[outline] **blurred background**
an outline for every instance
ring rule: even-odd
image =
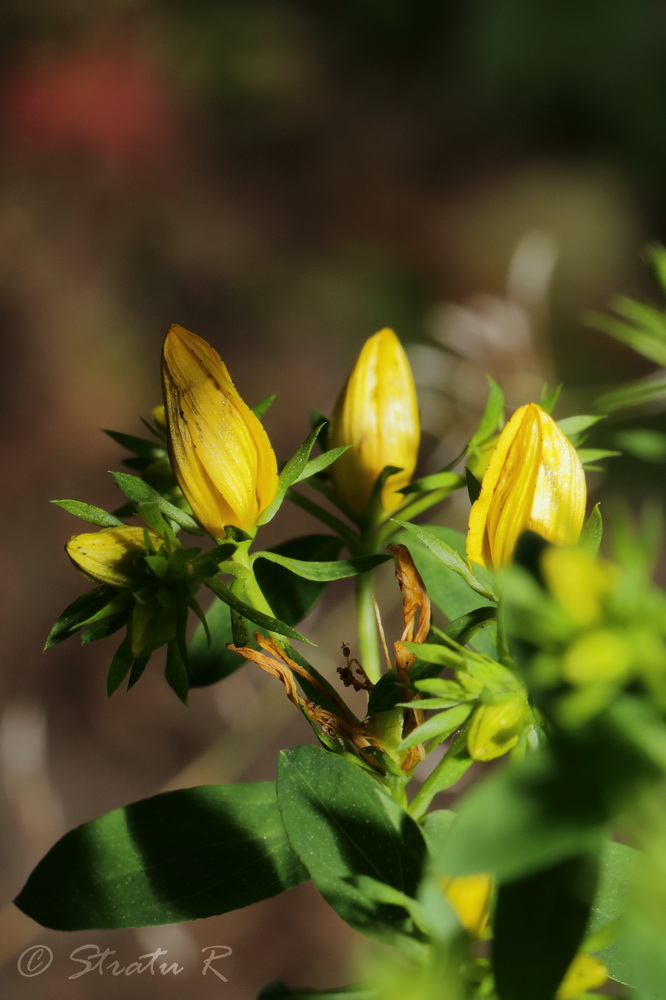
[[[664,238],[666,218],[666,21],[661,0],[453,0],[345,0],[323,5],[299,0],[5,0],[0,18],[0,317],[3,499],[0,761],[2,902],[15,896],[35,863],[64,831],[102,812],[163,789],[210,781],[272,778],[277,747],[312,739],[302,720],[289,715],[280,690],[245,668],[222,685],[194,691],[185,709],[163,682],[157,657],[137,688],[106,701],[104,678],[115,640],[82,649],[74,639],[42,656],[43,639],[62,608],[87,588],[64,556],[63,544],[81,525],[47,501],[69,496],[112,509],[120,503],[106,470],[120,468],[122,452],[99,428],[141,433],[140,419],[158,402],[160,341],[176,321],[214,343],[249,403],[279,392],[265,422],[280,457],[287,458],[307,433],[311,408],[327,413],[365,337],[392,325],[409,349],[421,395],[425,433],[423,471],[449,462],[484,408],[487,370],[503,383],[510,407],[537,396],[544,381],[567,384],[559,416],[574,412],[604,386],[650,372],[651,366],[582,322],[586,309],[604,309],[614,291],[656,294],[639,254],[646,243]],[[116,997],[114,976],[69,979],[71,949],[89,941],[117,950],[121,963],[160,946],[189,970],[173,981],[123,980],[123,997],[217,996],[248,1000],[271,977],[319,988],[344,983],[357,939],[307,887],[228,916],[144,932],[58,934],[32,925],[9,907],[2,914],[2,997]],[[319,643],[318,666],[333,671],[342,641],[353,641],[353,619],[344,584],[335,584],[330,602],[307,625]],[[663,489],[663,468],[629,462],[616,464],[598,490],[639,495]],[[51,946],[56,959],[43,978],[20,977],[15,957],[34,941]],[[202,946],[230,946],[225,983],[197,971]],[[284,511],[270,538],[281,541],[303,522]],[[464,525],[465,511],[454,507],[440,515]]]

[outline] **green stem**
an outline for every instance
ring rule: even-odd
[[[380,677],[381,671],[380,666],[381,662],[373,594],[374,572],[368,572],[357,575],[355,585],[358,635],[360,661],[367,676],[372,683],[376,683]]]
[[[313,501],[299,493],[290,489],[287,495],[292,502],[328,526],[332,528],[334,532],[342,538],[353,556],[360,554],[358,537],[353,530],[333,514]]]

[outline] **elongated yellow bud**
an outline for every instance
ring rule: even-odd
[[[517,410],[501,432],[482,482],[481,493],[471,509],[467,539],[468,560],[485,565],[500,566],[510,561],[517,539],[524,530],[532,530],[554,544],[571,544],[577,541],[583,525],[586,500],[586,487],[584,470],[574,447],[550,416],[537,404],[529,403]]]
[[[255,527],[261,514],[275,497],[278,485],[277,462],[264,427],[239,395],[221,358],[209,344],[179,325],[170,328],[164,343],[162,373],[169,451],[175,476],[199,524],[214,538],[223,538],[227,524],[249,531]]]
[[[389,329],[383,329],[367,340],[336,403],[329,430],[329,447],[351,446],[331,467],[334,488],[339,498],[352,513],[361,514],[365,509],[378,476],[386,466],[395,466],[403,470],[388,478],[382,490],[381,503],[384,512],[389,513],[399,505],[402,499],[396,491],[407,485],[415,469],[420,435],[417,398],[409,361],[395,333]]]
[[[477,938],[481,937],[488,923],[490,903],[494,889],[494,882],[490,876],[483,874],[453,877],[442,877],[441,885],[449,903],[463,927],[471,936]]]
[[[137,568],[137,561],[145,551],[145,536],[143,528],[132,526],[118,526],[72,536],[66,546],[67,553],[77,568],[90,578],[102,583],[125,589],[130,588],[140,582],[141,575]],[[161,538],[149,530],[148,534],[156,549],[161,543]]]

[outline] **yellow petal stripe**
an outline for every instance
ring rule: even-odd
[[[549,415],[536,403],[529,403],[516,411],[501,433],[484,476],[480,494],[471,509],[467,541],[467,558],[482,565],[499,566],[510,561],[518,537],[524,530],[532,530],[554,544],[571,544],[577,540],[582,529],[586,500],[586,485],[582,465],[573,446]]]
[[[129,588],[138,582],[139,578],[136,567],[137,560],[145,552],[145,536],[143,528],[134,526],[118,526],[72,536],[66,546],[67,553],[77,568],[87,576],[99,582],[122,588]],[[148,534],[156,550],[161,544],[161,539],[153,532],[149,530]]]
[[[339,498],[352,513],[359,514],[366,508],[374,483],[386,465],[396,466],[403,471],[389,477],[382,490],[381,504],[384,512],[391,512],[403,499],[397,491],[408,483],[415,469],[420,435],[417,397],[409,362],[396,334],[391,329],[383,329],[367,340],[337,401],[329,431],[330,447],[349,445],[349,449],[334,464],[331,469],[334,486]]]
[[[173,325],[164,342],[162,372],[169,450],[175,476],[199,523],[213,538],[224,536],[226,524],[252,531],[262,511],[273,501],[277,491],[278,479],[275,455],[263,426],[237,392],[226,367],[215,350],[203,340],[180,326]]]

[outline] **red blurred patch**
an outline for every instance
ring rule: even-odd
[[[23,152],[46,155],[57,153],[87,155],[116,172],[125,173],[151,165],[173,148],[180,130],[169,89],[149,57],[137,49],[116,46],[89,48],[30,59],[9,76],[0,95],[0,110],[10,142]]]

